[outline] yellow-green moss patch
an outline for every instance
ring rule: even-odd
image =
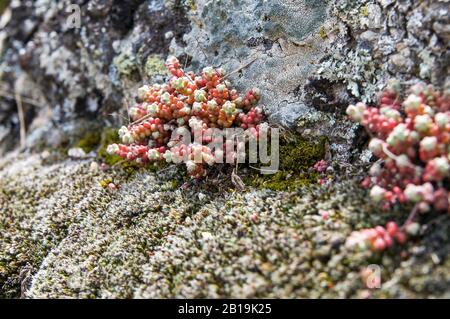
[[[293,190],[308,185],[318,182],[317,181],[318,174],[308,169],[325,156],[325,149],[326,137],[319,138],[317,141],[310,141],[298,135],[289,134],[280,137],[280,148],[279,155],[280,165],[277,173],[269,175],[263,175],[258,173],[250,174],[244,177],[244,182],[248,185],[259,188],[266,188],[279,191],[284,190]]]
[[[97,148],[99,145],[101,141],[101,133],[97,131],[92,131],[85,133],[78,142],[76,142],[74,146],[76,147],[80,147],[81,148],[87,153]]]

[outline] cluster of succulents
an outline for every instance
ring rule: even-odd
[[[391,221],[386,224],[386,227],[381,226],[377,226],[373,228],[368,228],[353,232],[348,238],[346,242],[346,246],[350,248],[357,246],[357,247],[362,249],[369,248],[375,251],[382,251],[392,246],[396,242],[402,244],[407,240],[406,234],[396,223]]]
[[[400,94],[400,85],[398,81],[391,80],[381,95],[378,107],[369,107],[363,103],[351,105],[347,108],[347,113],[352,120],[361,124],[366,128],[371,137],[369,148],[378,159],[370,168],[369,175],[363,182],[363,186],[370,187],[370,195],[372,199],[386,209],[397,203],[414,205],[414,212],[425,213],[433,210],[437,211],[450,212],[449,196],[450,170],[450,96],[448,92],[443,94],[422,83],[417,84],[410,88],[409,95],[402,101]],[[390,245],[383,245],[379,239],[377,245],[373,242],[372,248],[379,249]]]
[[[261,108],[256,106],[260,96],[260,89],[251,89],[243,96],[239,96],[237,92],[225,78],[225,70],[208,67],[204,68],[200,75],[184,71],[175,57],[168,57],[166,64],[172,76],[168,83],[162,85],[158,84],[151,86],[145,85],[138,90],[138,98],[140,103],[130,109],[130,116],[133,121],[129,126],[124,126],[118,131],[122,144],[113,144],[108,147],[108,153],[118,155],[125,159],[139,163],[146,163],[160,161],[179,163],[184,162],[190,176],[195,177],[201,177],[205,172],[205,164],[212,165],[218,162],[234,162],[237,158],[237,152],[233,152],[227,145],[231,141],[225,140],[223,149],[214,150],[205,144],[213,142],[212,129],[224,129],[232,127],[244,128],[247,138],[258,138],[261,127],[267,127],[267,123],[261,123],[263,116]],[[184,143],[177,139],[184,131],[201,138]],[[223,161],[223,155],[228,157]]]
[[[379,107],[368,107],[364,104],[350,105],[347,110],[347,114],[354,120],[362,124],[370,133],[372,137],[368,147],[379,160],[370,168],[370,177],[365,180],[364,184],[371,187],[370,194],[373,200],[384,203],[388,207],[392,204],[399,202],[418,203],[419,212],[427,212],[433,208],[437,210],[449,211],[449,197],[448,186],[450,174],[450,94],[442,94],[421,83],[411,87],[409,96],[402,102],[399,93],[399,87],[398,82],[392,80],[382,94]]]
[[[320,173],[325,172],[328,167],[328,162],[323,159],[315,163],[313,167],[313,170]]]

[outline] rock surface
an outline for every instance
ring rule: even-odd
[[[0,19],[0,200],[0,296],[5,297],[430,297],[450,297],[449,248],[450,218],[429,219],[418,236],[404,247],[382,255],[346,251],[342,242],[353,229],[380,224],[390,217],[380,215],[354,181],[339,181],[331,187],[306,187],[290,192],[249,188],[243,193],[227,191],[220,194],[201,187],[183,190],[177,172],[170,169],[159,173],[141,171],[132,175],[119,167],[103,172],[92,158],[98,148],[83,150],[77,144],[82,136],[126,123],[127,106],[134,103],[137,88],[145,83],[162,82],[167,76],[163,63],[168,54],[176,55],[189,69],[197,71],[207,65],[238,71],[230,75],[230,80],[242,91],[255,86],[262,89],[262,106],[271,122],[295,129],[305,137],[328,137],[329,155],[345,169],[349,163],[368,155],[359,151],[365,137],[343,115],[347,105],[356,101],[372,101],[389,78],[399,78],[405,86],[423,79],[441,89],[450,89],[449,64],[450,17],[448,0],[400,1],[378,0],[269,0],[150,0],[26,1],[12,0]],[[366,290],[359,271],[371,264],[382,265],[383,285],[381,290]],[[23,108],[27,142],[23,152],[11,151],[19,146],[20,117],[18,111],[19,103]],[[70,27],[68,5],[79,3],[81,11],[80,28]],[[83,157],[52,159],[54,152],[70,150],[84,151]],[[321,218],[318,209],[331,211],[331,219],[326,221]],[[394,217],[404,221],[404,212],[396,212]]]
[[[106,124],[119,124],[125,120],[127,104],[133,104],[137,88],[145,82],[161,81],[166,74],[162,64],[168,54],[174,54],[192,69],[196,70],[208,65],[221,66],[230,72],[253,62],[229,78],[242,90],[256,86],[262,88],[264,109],[271,120],[282,125],[298,128],[304,134],[314,136],[326,134],[330,138],[333,154],[346,160],[355,137],[354,127],[341,116],[347,104],[357,100],[372,101],[389,78],[396,77],[406,83],[425,80],[441,88],[449,88],[449,6],[447,0],[410,1],[336,0],[321,1],[299,0],[295,1],[225,0],[219,2],[202,0],[58,1],[41,0],[37,1],[12,1],[2,18],[3,29],[0,33],[0,75],[2,96],[9,95],[0,99],[0,144],[3,150],[13,148],[16,143],[19,129],[14,92],[24,95],[25,118],[28,131],[28,147],[43,143],[54,147],[64,142],[79,129],[77,120],[83,118]],[[70,3],[80,3],[80,28],[73,28],[68,23],[71,13],[67,11]]]

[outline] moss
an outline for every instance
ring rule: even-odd
[[[109,144],[120,143],[120,138],[119,138],[117,129],[111,128],[104,128],[101,134],[100,145],[100,147],[97,154],[98,158],[102,160],[102,161],[110,166],[116,164],[123,160],[120,156],[108,154],[106,150]]]
[[[87,153],[93,150],[98,147],[101,141],[101,133],[97,131],[92,131],[85,133],[78,142],[76,142],[74,146],[76,147],[80,147],[81,148]]]
[[[86,196],[93,177],[86,172],[87,164],[84,171],[76,170],[71,172],[75,175],[66,176],[68,170],[63,170],[57,173],[49,168],[42,170],[38,160],[39,166],[34,162],[25,168],[26,174],[21,173],[3,178],[0,182],[0,204],[3,208],[0,223],[0,232],[5,240],[0,240],[0,287],[0,298],[15,298],[20,297],[23,285],[29,274],[36,271],[51,248],[58,244],[66,235],[68,227],[72,220],[71,209],[66,206]],[[34,221],[39,210],[51,212],[52,217],[48,219],[45,226],[35,227]],[[35,174],[39,174],[39,179],[35,176],[31,179],[23,177]],[[49,206],[40,206],[48,200],[50,201]],[[51,200],[56,196],[61,196],[55,201]],[[61,164],[56,164],[52,167],[61,167]],[[71,201],[66,201],[69,196]]]
[[[304,173],[296,174],[292,175],[288,173],[279,171],[273,175],[270,175],[270,177],[260,176],[252,177],[252,179],[247,179],[252,186],[260,188],[265,188],[277,191],[282,191],[286,190],[291,191],[317,182],[317,173]]]
[[[2,14],[8,5],[10,1],[8,0],[0,0],[0,15]]]
[[[280,137],[280,151],[279,156],[280,162],[279,171],[272,175],[264,175],[257,173],[251,174],[244,177],[244,182],[249,185],[259,188],[266,188],[277,191],[288,190],[293,190],[305,186],[316,183],[318,178],[318,174],[309,170],[318,160],[325,158],[325,148],[326,138],[322,137],[317,141],[310,141],[298,135],[286,135]]]
[[[325,149],[326,137],[321,137],[316,141],[311,141],[298,135],[293,135],[291,136],[281,137],[280,146],[280,168],[282,171],[299,172],[306,170],[316,163],[319,160],[324,158],[325,154]]]

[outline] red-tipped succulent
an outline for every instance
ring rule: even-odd
[[[138,90],[138,96],[140,103],[130,109],[130,117],[134,122],[127,126],[123,126],[118,132],[123,144],[113,144],[109,146],[107,151],[111,154],[116,154],[127,160],[145,163],[165,160],[166,162],[185,163],[189,174],[193,177],[200,177],[205,173],[204,164],[213,165],[224,155],[222,150],[213,150],[204,144],[211,142],[211,129],[221,129],[233,127],[238,127],[247,130],[247,134],[257,138],[261,127],[267,127],[267,123],[261,123],[262,117],[262,110],[256,106],[260,97],[260,89],[252,89],[241,97],[225,78],[225,70],[207,67],[198,75],[183,70],[175,57],[169,57],[166,64],[172,76],[168,83],[162,85],[156,84],[152,86],[145,85]],[[181,134],[184,129],[193,135],[198,134],[202,139],[182,144],[173,137],[175,132]],[[226,155],[235,160],[237,156],[230,152]]]
[[[410,88],[408,96],[403,100],[400,95],[400,84],[395,80],[390,82],[381,95],[378,107],[370,107],[362,103],[351,105],[347,108],[347,113],[352,120],[359,123],[365,127],[371,136],[369,148],[378,159],[373,165],[369,172],[370,176],[363,181],[363,185],[370,188],[370,195],[373,200],[381,204],[385,209],[397,203],[403,204],[408,203],[415,204],[414,212],[424,213],[432,210],[450,213],[449,194],[450,170],[450,94],[437,92],[430,86],[420,83]]]

